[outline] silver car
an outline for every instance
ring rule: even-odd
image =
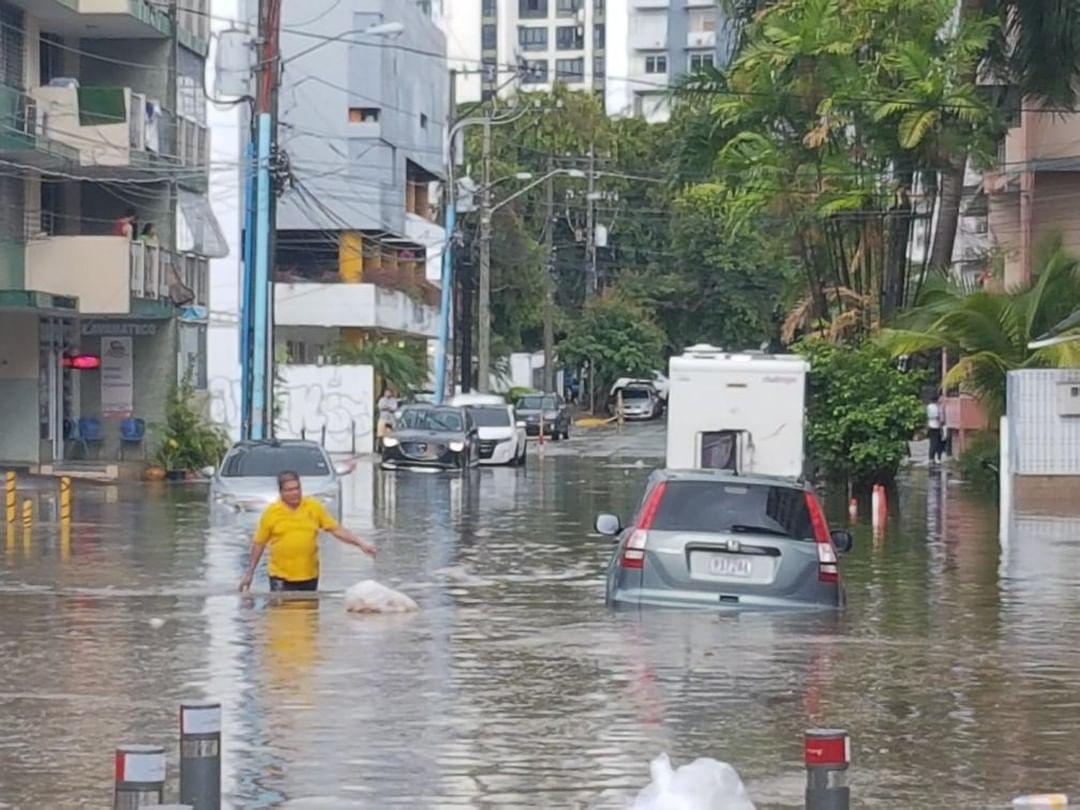
[[[304,495],[313,497],[321,501],[333,517],[341,519],[341,476],[349,471],[343,466],[337,469],[324,449],[314,442],[298,440],[266,440],[262,441],[243,441],[234,445],[225,456],[219,469],[212,471],[210,498],[212,508],[217,516],[228,515],[259,514],[279,497],[276,476],[284,471],[294,471],[300,475]]]
[[[852,535],[844,529],[830,533],[814,491],[803,484],[780,478],[740,476],[718,471],[661,471],[652,474],[636,516],[625,529],[614,515],[598,515],[595,529],[601,534],[618,538],[608,571],[606,596],[609,604],[621,606],[661,606],[721,609],[733,608],[840,607],[846,602],[839,567],[839,555],[852,549]]]

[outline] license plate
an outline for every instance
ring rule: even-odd
[[[708,570],[711,575],[719,576],[751,577],[752,573],[752,567],[751,560],[727,555],[713,556],[709,561]]]

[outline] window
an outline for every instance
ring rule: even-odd
[[[548,60],[525,60],[523,64],[522,84],[538,84],[547,82],[548,78]]]
[[[428,123],[428,116],[422,112],[420,115],[420,127],[423,129],[427,129]]]
[[[482,16],[487,17],[497,17],[497,4],[496,0],[483,0],[482,9]]]
[[[483,71],[483,83],[492,84],[496,82],[498,75],[498,70],[496,60],[490,57],[484,57],[482,61]]]
[[[748,533],[757,532],[812,542],[814,534],[804,491],[791,487],[688,480],[668,481],[651,527],[659,531],[676,531],[710,533]]]
[[[524,18],[530,18],[534,19],[547,17],[548,13],[548,0],[519,0],[519,17]]]
[[[601,79],[605,76],[605,60],[603,56],[594,56],[594,63],[593,70],[594,78]]]
[[[582,0],[557,0],[557,10],[558,16],[572,16],[578,12],[578,10],[582,8]]]
[[[470,407],[468,411],[478,427],[511,427],[512,423],[510,417],[510,412],[508,408],[504,406],[484,406],[480,407]]]
[[[519,27],[518,34],[519,45],[524,51],[546,50],[548,41],[548,30],[544,27]]]
[[[283,443],[277,446],[268,444],[262,445],[240,446],[233,450],[226,458],[223,464],[221,473],[223,477],[273,477],[284,471],[293,471],[301,476],[322,477],[331,475],[331,467],[325,454],[319,447],[312,445]]]
[[[594,0],[594,14],[599,15],[603,14],[605,10],[605,0]]]
[[[595,49],[603,49],[605,45],[605,27],[603,23],[596,23],[593,28],[593,44]]]
[[[0,6],[0,55],[0,81],[9,87],[20,88],[24,86],[23,68],[25,48],[24,29],[24,19],[22,10],[3,2]]]
[[[518,408],[519,411],[546,410],[556,410],[558,406],[556,399],[552,396],[525,396],[519,401]]]
[[[691,53],[689,60],[690,68],[691,72],[698,71],[708,68],[714,67],[714,54],[710,53]]]
[[[699,10],[691,10],[689,14],[689,32],[694,33],[715,32],[717,21],[717,14],[716,9],[701,9]]]
[[[490,50],[496,48],[497,40],[497,27],[493,24],[484,24],[482,27],[482,48]]]
[[[576,59],[562,59],[556,60],[556,79],[560,81],[569,82],[580,82],[584,80],[584,61],[581,57]]]
[[[662,74],[667,72],[667,55],[657,55],[655,56],[649,56],[645,58],[645,72],[648,74]]]
[[[560,26],[556,28],[556,41],[557,49],[562,50],[580,50],[584,48],[584,39],[581,31],[578,26]]]
[[[375,123],[379,121],[380,113],[380,109],[372,107],[349,107],[349,123]]]

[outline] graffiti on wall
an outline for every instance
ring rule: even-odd
[[[372,368],[365,365],[345,366],[282,365],[278,369],[278,379],[275,385],[275,436],[285,439],[304,438],[322,443],[330,453],[372,453],[374,437],[374,381]],[[212,419],[226,428],[234,439],[239,436],[241,395],[239,381],[217,378],[210,380],[210,410]]]

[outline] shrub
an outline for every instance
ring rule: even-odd
[[[958,467],[963,480],[982,492],[997,494],[998,490],[1000,451],[1000,440],[997,434],[990,432],[981,432],[973,438],[958,458]]]

